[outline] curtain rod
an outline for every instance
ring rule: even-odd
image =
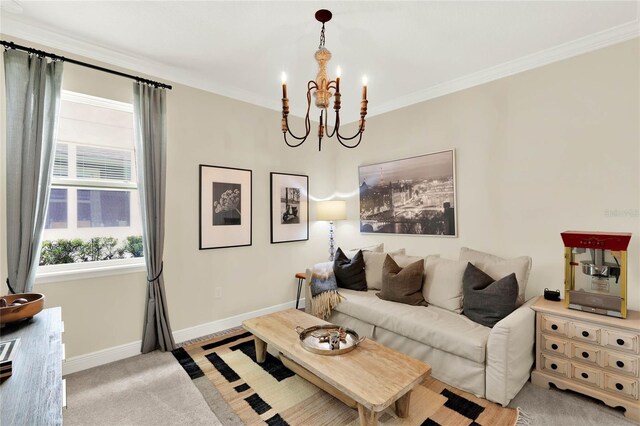
[[[21,50],[41,56],[49,57],[54,60],[58,60],[104,72],[135,80],[139,82],[171,90],[172,86],[170,85],[136,76],[118,71],[102,67],[84,62],[50,53],[17,44],[3,40],[0,40],[0,44],[9,49],[14,49]]]

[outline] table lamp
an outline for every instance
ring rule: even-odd
[[[335,256],[334,227],[334,221],[339,220],[346,220],[346,201],[342,200],[334,200],[332,201],[321,201],[317,203],[316,219],[318,220],[329,221],[330,226],[329,229],[329,252],[330,256],[328,260],[333,261]]]

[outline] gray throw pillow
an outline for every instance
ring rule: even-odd
[[[421,259],[403,268],[399,267],[392,257],[387,254],[383,266],[381,291],[375,294],[381,299],[401,303],[417,306],[427,306],[428,304],[424,299],[422,292],[422,277],[424,269],[424,260]]]
[[[334,272],[338,287],[360,291],[367,291],[367,286],[365,272],[365,264],[363,254],[361,250],[358,251],[350,260],[339,247],[334,260]]]
[[[492,327],[498,322],[507,316],[516,309],[519,288],[515,273],[512,273],[496,281],[490,276],[472,264],[468,263],[463,276],[463,314],[475,322],[488,327]]]

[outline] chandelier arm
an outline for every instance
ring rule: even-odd
[[[338,140],[340,144],[346,148],[352,149],[357,147],[361,142],[363,133],[364,132],[360,131],[352,137],[350,138],[343,138],[346,140],[351,140],[358,136],[359,136],[357,143],[353,145],[349,145],[344,143],[342,139],[344,139],[338,134],[336,134]]]
[[[319,120],[318,139],[319,152],[321,151],[321,147],[324,130],[323,121],[323,110],[321,110]]]
[[[315,88],[317,91],[317,86],[315,82],[313,81],[309,81],[308,83],[307,96],[307,109],[305,117],[305,123],[306,133],[309,134],[311,129],[310,119],[309,114],[310,114],[311,98],[311,90]]]
[[[289,141],[287,139],[287,135],[285,132],[283,135],[285,144],[290,147],[294,148],[299,146],[303,144],[306,140],[307,137],[301,138],[299,143],[289,143]]]
[[[310,111],[311,99],[311,90],[317,87],[316,83],[312,81],[308,81],[307,100],[307,109],[305,119],[305,135],[302,137],[296,136],[290,129],[288,121],[288,116],[284,116],[287,131],[284,136],[285,143],[290,147],[297,147],[304,143],[309,135],[311,128],[309,116]],[[286,133],[287,133],[292,137],[300,142],[296,144],[292,144],[287,141]]]
[[[327,130],[327,137],[330,138],[337,134],[339,128],[340,122],[339,111],[336,111],[336,117],[335,123],[334,125],[333,130],[330,134]],[[326,121],[328,122],[328,108],[325,108],[325,116],[327,117]]]
[[[361,136],[364,130],[362,125],[359,125],[358,132],[352,136],[350,137],[346,137],[339,134],[339,131],[336,136],[340,139],[348,141],[352,140],[359,136]]]
[[[288,117],[285,117],[285,119],[287,127],[287,132],[285,133],[284,134],[286,138],[286,133],[287,133],[292,137],[297,140],[301,140],[304,142],[310,133],[308,129],[307,130],[305,134],[305,136],[299,137],[292,133],[289,127],[288,121]],[[299,143],[298,145],[295,146],[299,146]]]

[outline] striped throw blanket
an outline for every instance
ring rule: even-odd
[[[338,288],[336,278],[333,269],[333,262],[322,262],[314,265],[312,269],[306,273],[311,274],[310,287],[312,297],[311,304],[311,313],[315,316],[324,319],[329,317],[333,308],[341,302],[341,297],[338,292]]]

